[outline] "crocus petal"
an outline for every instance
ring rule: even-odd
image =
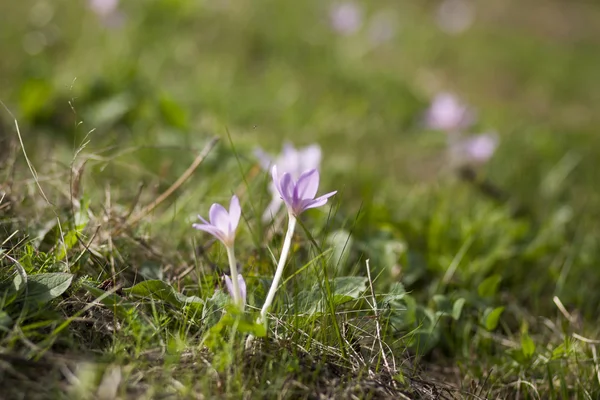
[[[240,219],[241,213],[241,208],[239,200],[237,196],[233,195],[230,203],[229,214],[229,232],[234,233],[237,228]]]
[[[222,205],[214,203],[210,208],[209,213],[210,223],[219,229],[224,232],[229,232],[229,215],[225,208]]]
[[[329,198],[337,193],[337,191],[333,191],[333,192],[328,193],[308,202],[303,208],[306,210],[307,209],[314,208],[322,206],[326,204]]]
[[[285,141],[283,145],[282,155],[284,158],[291,157],[295,156],[295,155],[297,152],[292,143],[288,141]]]
[[[320,165],[321,157],[321,148],[317,145],[311,145],[306,147],[300,151],[300,167],[301,171],[305,171],[311,169],[318,169]]]
[[[319,184],[319,175],[318,170],[314,169],[303,173],[300,177],[294,189],[294,199],[298,200],[301,199],[313,199],[317,192]]]
[[[212,225],[202,224],[194,223],[196,224],[192,224],[193,228],[204,231],[214,236],[218,239],[224,243],[226,243],[227,239],[226,233]]]
[[[273,165],[271,172],[272,174],[273,183],[276,189],[283,198],[283,193],[281,187],[281,182],[278,174],[277,165]]]
[[[245,280],[241,274],[238,274],[238,285],[243,304],[245,305],[247,296],[246,295],[247,293]],[[224,279],[226,286],[227,290],[232,298],[234,297],[233,290],[233,283],[229,275],[224,275]]]
[[[281,194],[284,201],[289,204],[293,201],[294,183],[290,174],[289,173],[285,173],[282,178],[281,181],[281,189],[280,194]]]
[[[202,216],[198,215],[197,216],[201,221],[203,224],[210,225],[210,222],[206,221]]]
[[[245,280],[244,279],[242,275],[243,274],[238,274],[238,284],[242,300],[244,305],[246,304],[247,293]]]
[[[229,275],[224,275],[224,279],[226,286],[227,289],[229,293],[232,298],[234,297],[233,287],[233,283]]]

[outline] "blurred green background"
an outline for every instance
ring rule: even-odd
[[[26,127],[26,138],[52,138],[49,147],[64,139],[68,144],[94,127],[92,146],[150,143],[159,146],[194,146],[200,135],[229,129],[236,144],[276,149],[284,138],[299,144],[317,141],[326,149],[325,166],[342,171],[357,168],[376,171],[377,175],[420,180],[430,177],[439,168],[437,153],[445,141],[440,134],[424,133],[418,117],[434,94],[442,90],[453,91],[478,109],[481,130],[494,129],[505,136],[498,159],[511,159],[494,169],[500,179],[528,178],[521,173],[525,166],[531,173],[554,166],[569,148],[584,154],[592,150],[598,118],[594,106],[600,103],[600,80],[596,78],[600,63],[600,8],[593,3],[544,0],[490,2],[482,1],[413,1],[341,2],[317,1],[289,2],[272,0],[210,1],[179,0],[104,2],[106,8],[116,2],[114,11],[94,12],[93,4],[104,1],[23,1],[0,4],[1,24],[0,97]],[[340,33],[332,24],[333,10],[345,4],[355,8],[356,27]],[[83,120],[83,125],[75,129],[75,120]]]
[[[104,179],[131,199],[140,180],[165,187],[178,177],[213,133],[226,138],[228,132],[239,155],[252,163],[251,150],[258,146],[275,153],[286,139],[299,146],[317,142],[324,148],[323,180],[342,186],[341,201],[350,217],[363,203],[384,202],[395,221],[408,221],[401,231],[416,243],[428,228],[416,226],[441,208],[463,207],[468,215],[472,200],[461,200],[461,189],[447,184],[446,136],[424,128],[423,114],[433,97],[441,91],[454,92],[478,111],[478,123],[473,133],[496,130],[502,139],[497,153],[481,173],[536,212],[536,222],[548,228],[535,234],[555,235],[538,249],[537,265],[558,263],[553,274],[554,284],[565,271],[563,262],[576,252],[575,267],[568,269],[570,289],[560,294],[594,312],[599,307],[586,296],[595,296],[600,274],[591,271],[598,252],[600,201],[597,185],[600,113],[600,6],[593,2],[545,0],[514,1],[356,1],[352,2],[257,0],[202,1],[192,0],[104,1],[25,0],[0,2],[0,98],[20,122],[24,144],[38,167],[70,162],[76,150],[89,139],[86,149],[101,165],[90,178],[102,192]],[[10,114],[2,112],[4,145],[15,139]],[[455,254],[464,239],[459,238],[447,254]],[[458,219],[446,222],[460,228],[465,223]],[[19,178],[27,180],[29,172],[23,169]],[[503,236],[499,226],[494,238]]]

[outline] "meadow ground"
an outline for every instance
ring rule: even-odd
[[[345,2],[260,0],[215,1],[155,0],[140,2],[22,0],[0,2],[0,266],[0,399],[250,398],[599,399],[600,197],[597,174],[600,148],[600,6],[592,2],[545,0],[491,2],[479,0]],[[272,223],[261,218],[270,200],[270,174],[261,168],[256,149],[277,155],[287,140],[299,148],[316,143],[322,148],[320,194],[338,190],[325,206],[303,213],[293,237],[287,265],[265,325],[256,322],[280,256],[287,223],[283,210]],[[207,218],[212,203],[228,204],[233,193],[240,198],[242,213],[234,250],[247,286],[247,307],[243,313],[232,304],[222,279],[229,270],[226,249],[210,235],[192,228],[198,214]],[[433,98],[450,91],[473,109],[473,121],[462,135],[496,132],[499,144],[491,159],[475,162],[453,145],[452,134],[427,124],[426,112]]]

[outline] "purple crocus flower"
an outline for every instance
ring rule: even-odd
[[[247,297],[246,294],[246,284],[244,279],[242,275],[238,273],[238,285],[240,292],[242,302],[245,306]],[[227,289],[229,293],[232,297],[236,297],[234,295],[233,283],[231,279],[228,275],[224,275],[224,278]]]
[[[273,182],[283,201],[286,205],[290,214],[297,217],[307,209],[319,207],[326,204],[329,197],[333,196],[337,191],[330,192],[315,199],[319,184],[319,174],[318,170],[314,169],[309,170],[303,173],[296,182],[292,177],[290,173],[284,173],[281,179],[278,174],[277,166],[273,166],[272,171]]]
[[[209,211],[209,218],[210,222],[198,216],[202,223],[193,224],[194,228],[207,232],[214,236],[221,241],[226,248],[232,277],[230,281],[232,287],[230,291],[236,304],[243,309],[245,303],[242,298],[245,297],[245,282],[243,294],[239,284],[241,275],[238,275],[234,251],[234,244],[236,231],[241,215],[241,209],[238,197],[233,194],[230,204],[229,211],[219,204],[213,204]]]
[[[337,32],[343,35],[350,35],[355,33],[362,27],[362,11],[359,6],[351,2],[344,2],[333,6],[330,11],[330,22],[333,29]]]
[[[193,228],[207,232],[214,236],[218,239],[227,247],[233,246],[235,238],[235,234],[241,215],[241,209],[239,199],[234,195],[231,200],[229,209],[229,213],[222,205],[216,203],[212,205],[209,211],[209,218],[210,222],[198,215],[198,218],[203,222],[193,224]]]
[[[297,149],[290,143],[286,142],[283,147],[282,153],[278,157],[273,157],[265,153],[262,149],[258,148],[255,150],[255,154],[258,159],[261,166],[265,171],[270,171],[273,165],[277,165],[279,173],[289,173],[293,179],[297,180],[303,172],[312,169],[319,169],[322,153],[320,147],[315,144]],[[272,199],[263,214],[262,218],[264,222],[270,222],[280,209],[283,201],[274,183],[272,181],[269,185],[269,190],[272,195]]]
[[[452,94],[448,93],[439,93],[434,99],[425,116],[426,124],[429,128],[448,132],[449,133],[456,132],[466,128],[473,124],[475,120],[475,112],[462,103],[458,98]]]
[[[453,163],[463,165],[467,164],[476,165],[485,164],[493,155],[498,146],[499,140],[497,134],[493,133],[485,133],[480,135],[460,139],[450,145],[450,150],[452,161]]]
[[[107,27],[114,28],[118,27],[122,25],[125,19],[125,15],[119,10],[119,0],[88,0],[88,6],[99,18]]]
[[[440,28],[447,33],[452,34],[458,34],[468,29],[473,24],[475,13],[470,1],[462,0],[444,0],[439,6],[437,10],[437,23]]]

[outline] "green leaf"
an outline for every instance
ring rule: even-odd
[[[396,301],[402,300],[406,295],[406,291],[402,283],[398,282],[394,282],[389,288],[388,293],[384,294],[382,299],[384,306]]]
[[[232,300],[229,295],[220,290],[216,290],[211,298],[207,299],[202,311],[202,321],[207,327],[211,327],[218,323],[223,313],[222,312],[227,304]]]
[[[43,274],[29,275],[28,277],[25,290],[21,292],[19,300],[23,300],[40,303],[47,302],[61,295],[68,289],[73,279],[73,275],[68,273],[41,273]]]
[[[121,93],[96,103],[90,110],[89,115],[90,123],[95,126],[102,125],[110,125],[115,123],[125,116],[134,107],[135,101],[129,93]]]
[[[535,352],[536,347],[534,342],[530,336],[525,332],[524,332],[521,337],[521,345],[523,354],[526,358],[530,358]]]
[[[492,297],[497,293],[497,289],[502,279],[501,275],[494,274],[483,281],[478,287],[478,292],[479,296],[484,297]]]
[[[327,240],[327,244],[332,248],[332,255],[330,260],[330,264],[337,270],[342,270],[346,263],[348,259],[351,249],[353,245],[353,240],[351,235],[348,231],[342,230],[338,230],[331,233]]]
[[[99,301],[108,308],[112,310],[117,316],[123,319],[131,315],[131,313],[135,310],[135,306],[133,303],[125,301],[123,298],[113,293],[106,292],[94,286],[84,283],[81,286],[85,289],[91,294],[96,297],[97,301]]]
[[[339,305],[359,298],[364,293],[367,288],[367,277],[350,276],[345,277],[339,277],[335,278],[331,281],[331,285],[334,298],[334,304]]]
[[[8,282],[4,282],[0,287],[0,306],[6,306],[10,304],[15,301],[20,293],[25,287],[25,282],[20,274],[14,276],[13,280]]]
[[[340,305],[358,299],[364,293],[367,288],[367,277],[336,277],[330,281],[334,305]],[[319,284],[315,284],[311,289],[300,292],[296,297],[295,302],[300,312],[315,316],[319,315],[327,309],[327,301]]]
[[[11,327],[13,321],[11,317],[4,311],[0,310],[0,330],[3,328],[10,328],[10,325]]]
[[[166,123],[176,128],[181,129],[187,129],[189,119],[185,109],[180,106],[180,105],[167,95],[161,95],[159,102],[159,106],[162,116]]]
[[[452,309],[452,317],[454,320],[458,320],[462,314],[462,310],[464,306],[466,300],[463,298],[458,298],[454,303]]]
[[[189,297],[177,292],[172,286],[165,282],[160,280],[147,280],[149,281],[144,281],[128,289],[123,290],[128,294],[141,297],[145,297],[157,300],[163,301],[177,307],[180,307],[187,304],[200,304],[204,303],[203,300],[196,296],[189,296]]]
[[[22,115],[24,119],[33,119],[43,114],[48,114],[48,109],[47,105],[51,103],[51,99],[53,95],[53,88],[49,81],[40,79],[31,79],[24,82],[21,86],[19,100],[19,104]]]
[[[487,308],[484,313],[484,315],[482,319],[482,323],[487,330],[490,331],[495,330],[499,322],[499,319],[505,308],[506,307],[498,307],[496,308]]]
[[[434,295],[432,299],[436,306],[437,314],[440,315],[451,315],[452,313],[452,305],[451,300],[446,297],[445,295],[437,294],[438,295]]]

